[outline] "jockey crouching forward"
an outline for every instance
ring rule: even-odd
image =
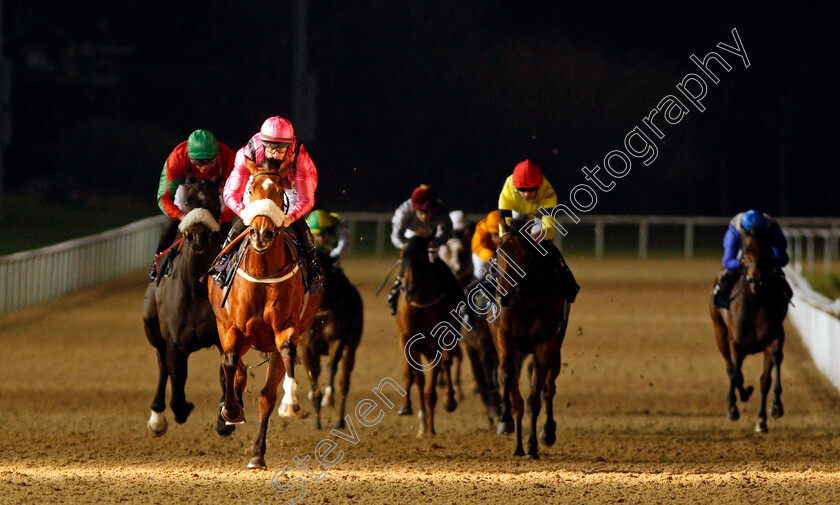
[[[527,159],[517,164],[512,175],[507,178],[500,195],[498,204],[500,221],[498,234],[503,235],[508,229],[513,219],[531,214],[536,216],[540,216],[539,207],[549,210],[556,206],[557,202],[556,195],[549,181],[544,177],[540,168],[536,163]],[[569,302],[573,303],[580,288],[559,250],[553,243],[554,229],[551,218],[543,216],[541,222],[545,233],[540,237],[542,230],[532,234],[535,239],[541,239],[540,245],[546,249],[548,253],[547,258],[552,266],[563,291],[563,295]]]
[[[269,160],[269,164],[279,168],[283,161],[295,156],[296,140],[292,125],[287,119],[277,116],[266,119],[259,131],[236,154],[233,170],[224,188],[224,203],[239,216],[245,205],[242,200],[251,174],[249,167],[259,166],[265,160]],[[304,148],[300,146],[295,168],[283,179],[285,192],[289,202],[289,209],[284,209],[287,215],[280,227],[291,227],[297,238],[300,253],[307,263],[310,293],[318,293],[323,287],[324,273],[317,259],[315,245],[309,228],[303,216],[313,208],[315,191],[317,186],[317,172],[314,164]],[[247,228],[241,219],[236,219],[225,244],[229,243]]]
[[[173,244],[178,232],[178,226],[185,213],[183,209],[184,202],[180,201],[178,191],[183,185],[198,179],[213,179],[222,187],[221,183],[227,180],[233,168],[234,154],[231,148],[216,140],[215,136],[208,130],[200,129],[191,133],[187,140],[178,144],[165,161],[160,177],[157,195],[158,207],[170,218],[165,225],[156,248],[155,257]],[[234,218],[234,212],[228,208],[224,208],[220,220],[220,224],[228,223]],[[156,261],[153,261],[149,272],[150,280],[154,281],[159,276],[156,266]],[[160,271],[165,271],[165,264],[173,258],[177,251],[174,247],[162,262]]]
[[[714,305],[728,310],[730,301],[730,293],[741,274],[740,254],[743,236],[763,230],[769,231],[775,265],[783,279],[783,287],[785,296],[789,299],[793,295],[781,269],[789,262],[789,257],[786,251],[787,247],[787,241],[777,222],[768,215],[755,210],[750,210],[738,214],[731,220],[723,240],[724,252],[721,264],[725,270],[714,290]]]
[[[434,189],[424,184],[414,189],[410,199],[402,203],[396,211],[392,219],[392,228],[391,239],[394,246],[401,251],[405,248],[407,239],[415,235],[432,236],[429,246],[430,249],[437,249],[447,241],[452,233],[452,222],[447,209],[438,198]],[[402,284],[402,270],[397,276],[385,302],[391,307],[391,315],[395,315],[399,291]]]

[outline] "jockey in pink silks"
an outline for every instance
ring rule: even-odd
[[[258,166],[267,160],[270,165],[279,165],[285,160],[294,156],[297,147],[299,150],[295,168],[284,181],[285,192],[288,205],[284,210],[286,214],[281,227],[291,227],[297,238],[301,254],[307,261],[310,279],[309,288],[311,293],[316,293],[322,289],[324,277],[323,271],[317,259],[316,248],[308,225],[304,217],[314,207],[314,195],[317,185],[317,169],[302,144],[299,149],[291,122],[279,116],[266,119],[260,130],[236,153],[233,170],[224,187],[223,198],[226,206],[239,216],[247,204],[243,200],[251,175],[248,165],[252,163]],[[236,219],[227,240],[226,244],[243,232],[246,227],[241,219]]]

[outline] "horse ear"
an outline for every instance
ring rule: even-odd
[[[284,175],[291,171],[295,165],[297,155],[293,155],[282,162],[280,169],[280,173]]]
[[[252,176],[257,174],[258,172],[258,168],[254,161],[246,157],[245,158],[245,164],[249,171]]]
[[[195,182],[196,179],[194,175],[191,170],[187,170],[185,174],[184,185],[189,185]]]

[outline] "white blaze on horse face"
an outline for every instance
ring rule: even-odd
[[[266,191],[270,191],[269,190],[274,184],[274,183],[271,178],[266,177],[262,184],[262,188]]]

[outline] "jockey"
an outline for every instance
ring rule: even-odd
[[[224,203],[239,216],[245,206],[242,200],[251,174],[248,166],[258,166],[266,159],[278,166],[285,160],[295,156],[296,140],[292,125],[287,119],[275,115],[264,121],[260,130],[236,154],[233,171],[224,188]],[[309,291],[314,294],[322,289],[324,276],[323,271],[317,259],[314,242],[309,228],[303,216],[312,209],[314,202],[314,195],[317,185],[317,172],[315,166],[304,147],[300,146],[295,168],[284,181],[284,185],[290,208],[286,210],[286,217],[281,227],[291,227],[297,238],[301,255],[307,261],[310,280]],[[232,227],[225,246],[247,228],[238,218]]]
[[[775,266],[780,269],[789,263],[786,238],[777,222],[768,215],[755,210],[750,210],[738,214],[731,220],[723,240],[724,252],[722,259],[722,265],[725,270],[714,290],[714,304],[719,307],[729,309],[730,293],[741,273],[740,255],[741,251],[742,237],[760,230],[769,230],[771,246],[775,261]],[[789,287],[785,281],[785,289],[790,299]]]
[[[499,226],[499,232],[502,236],[508,229],[513,219],[530,215],[538,215],[541,207],[549,210],[557,205],[556,195],[548,180],[544,177],[540,168],[536,163],[526,159],[515,166],[513,174],[506,179],[498,203],[500,221]],[[554,229],[551,218],[542,216],[542,225],[545,233],[540,244],[548,251],[548,257],[551,261],[564,292],[564,296],[572,304],[580,288],[559,250],[553,243]]]
[[[445,243],[452,235],[452,222],[447,209],[437,197],[436,190],[424,184],[414,189],[410,199],[405,201],[398,207],[392,220],[392,230],[391,239],[394,246],[400,250],[404,249],[407,239],[415,235],[429,236],[433,237],[429,244],[429,249],[436,249]],[[398,295],[402,282],[402,272],[396,278],[385,302],[393,309],[391,315],[395,315]]]
[[[167,249],[173,242],[177,234],[179,224],[185,213],[181,207],[185,204],[179,199],[178,190],[187,180],[219,178],[219,182],[226,180],[231,173],[233,166],[234,154],[231,148],[216,140],[215,136],[208,130],[200,129],[191,133],[187,140],[178,144],[165,161],[161,174],[157,195],[158,206],[169,218],[161,234],[155,256]],[[220,224],[230,222],[234,215],[230,208],[223,208]],[[157,273],[155,261],[153,260],[149,275],[151,280],[155,280]]]
[[[477,278],[487,271],[488,263],[489,259],[494,255],[499,243],[499,229],[500,219],[498,210],[494,210],[477,224],[473,235],[471,244],[473,268],[474,276]]]
[[[351,242],[349,233],[343,225],[341,217],[336,213],[330,213],[320,210],[314,210],[307,216],[307,221],[315,242],[318,247],[328,252],[330,257],[336,259],[333,263],[334,267],[339,267],[340,256],[348,252],[351,247]]]

